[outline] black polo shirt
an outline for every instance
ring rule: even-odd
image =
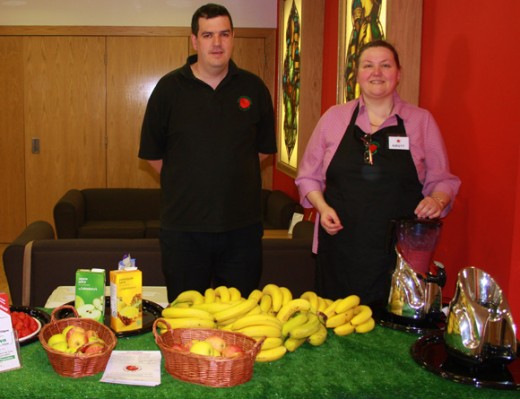
[[[180,231],[205,232],[221,232],[243,227],[261,221],[261,177],[258,153],[276,153],[276,143],[273,106],[269,90],[258,76],[237,67],[231,60],[228,74],[215,90],[194,76],[189,65],[197,60],[196,55],[190,57],[184,66],[162,77],[152,93],[148,103],[142,127],[139,157],[148,160],[163,159],[161,175],[162,201],[161,222],[162,228]]]

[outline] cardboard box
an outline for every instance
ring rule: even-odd
[[[0,291],[0,372],[19,368],[21,367],[21,363],[19,351],[19,345],[12,324],[10,310],[8,294]]]
[[[117,270],[110,271],[110,280],[111,328],[117,332],[129,331],[142,328],[143,323],[142,318],[142,272],[136,268]]]
[[[75,307],[80,317],[89,318],[93,319],[101,323],[104,323],[105,310],[105,269],[78,269],[76,272],[75,297]]]

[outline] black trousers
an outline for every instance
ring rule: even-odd
[[[243,296],[248,296],[251,291],[257,288],[260,280],[262,268],[262,242],[263,228],[260,222],[253,225],[230,231],[214,233],[200,232],[183,232],[167,230],[161,230],[160,237],[163,273],[166,281],[169,302],[173,301],[178,294],[186,290],[196,290],[202,293],[209,287],[225,286],[238,288]]]

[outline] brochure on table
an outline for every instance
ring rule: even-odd
[[[118,351],[114,350],[112,352],[100,382],[131,385],[152,386],[160,385],[161,381],[161,373],[160,369],[161,363],[161,351]]]
[[[0,293],[0,372],[21,368],[21,363],[19,353],[19,345],[14,332],[11,319],[9,301],[7,293]]]

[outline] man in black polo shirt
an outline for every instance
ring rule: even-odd
[[[143,122],[139,157],[147,160],[160,174],[162,192],[161,237],[162,266],[166,281],[170,303],[181,291],[192,289],[202,292],[210,286],[235,286],[245,296],[259,285],[262,261],[261,186],[260,161],[276,151],[273,104],[268,89],[259,77],[237,67],[231,59],[234,32],[231,17],[226,8],[215,4],[208,4],[199,8],[193,16],[191,40],[197,54],[189,57],[185,65],[161,78],[150,97]]]

